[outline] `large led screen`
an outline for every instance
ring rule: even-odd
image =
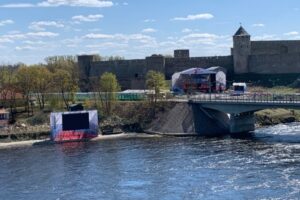
[[[63,114],[62,117],[63,131],[78,130],[90,129],[89,128],[89,113],[78,113],[74,114]]]

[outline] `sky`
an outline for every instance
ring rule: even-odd
[[[254,40],[300,40],[300,0],[186,0],[182,1],[174,0],[63,0],[0,0],[0,64],[12,64],[20,62],[28,64],[42,63],[46,57],[58,55],[70,55],[99,54],[103,56],[121,56],[127,59],[139,59],[154,54],[173,55],[173,49],[190,49],[191,56],[208,56],[229,55],[232,44],[232,36],[241,24],[248,32]]]

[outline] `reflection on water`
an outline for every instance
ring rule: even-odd
[[[242,139],[228,137],[224,138],[198,138],[194,137],[180,138],[167,137],[163,138],[131,139],[115,140],[86,143],[69,143],[53,145],[40,145],[31,147],[0,150],[0,199],[151,199],[278,199],[298,199],[300,195],[300,124],[295,123],[287,125],[281,125],[257,130],[252,136]]]

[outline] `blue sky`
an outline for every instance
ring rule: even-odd
[[[253,0],[249,1],[235,0],[187,0],[183,1],[167,0],[111,0],[0,0],[0,64],[23,62],[29,64],[44,62],[44,58],[48,56],[61,55],[99,54],[105,56],[116,55],[123,56],[128,59],[143,58],[152,54],[173,54],[173,49],[189,48],[192,56],[204,56],[229,55],[232,44],[232,36],[241,23],[251,35],[253,40],[273,40],[282,39],[287,40],[300,39],[300,0]]]

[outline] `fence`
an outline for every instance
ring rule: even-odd
[[[262,103],[295,103],[300,105],[300,94],[281,94],[261,93],[252,93],[250,94],[237,95],[227,94],[201,94],[188,97],[189,100],[197,101],[214,102],[241,102]]]

